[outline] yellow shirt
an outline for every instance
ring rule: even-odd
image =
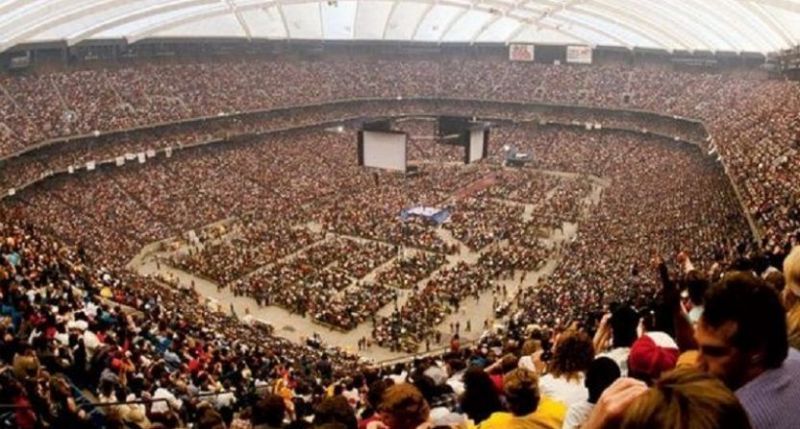
[[[507,412],[495,412],[486,420],[479,425],[478,429],[561,429],[566,414],[567,408],[563,403],[552,400],[546,397],[542,397],[536,411],[528,415],[519,417]]]

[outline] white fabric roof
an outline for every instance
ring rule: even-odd
[[[0,52],[22,42],[65,40],[72,45],[87,39],[125,38],[131,43],[149,37],[230,37],[288,39],[389,40],[449,42],[531,42],[697,50],[770,52],[798,45],[800,38],[800,0],[328,0],[324,1],[298,0],[0,0]]]

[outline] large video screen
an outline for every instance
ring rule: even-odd
[[[486,142],[485,140],[486,132],[482,129],[470,130],[470,135],[468,153],[468,163],[472,163],[478,161],[484,157],[486,152],[485,147]]]
[[[360,154],[359,158],[362,166],[378,168],[389,170],[406,171],[406,151],[407,135],[404,133],[386,132],[362,131],[359,146]]]

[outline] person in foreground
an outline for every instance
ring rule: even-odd
[[[695,331],[695,336],[699,349],[698,363],[700,368],[721,379],[729,389],[733,390],[749,416],[754,429],[786,429],[797,428],[800,421],[800,372],[800,353],[788,346],[786,315],[777,292],[759,277],[743,272],[733,272],[725,275],[723,279],[710,288],[705,297],[705,308]]]
[[[510,412],[495,412],[478,427],[482,429],[557,429],[561,428],[566,410],[562,403],[542,397],[539,390],[539,379],[534,372],[524,368],[517,368],[504,376],[503,385],[503,392]]]
[[[649,390],[644,382],[630,378],[620,378],[604,392],[586,423],[582,429],[751,429],[746,412],[734,394],[718,379],[695,368],[679,368],[663,375]]]

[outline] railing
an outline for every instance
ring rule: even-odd
[[[0,157],[0,161],[21,156],[34,151],[61,143],[87,139],[92,139],[131,132],[164,128],[171,126],[190,124],[227,118],[240,118],[248,116],[263,114],[274,114],[282,112],[313,107],[333,107],[347,104],[369,102],[392,102],[399,103],[413,101],[449,102],[447,101],[485,103],[491,103],[540,108],[561,108],[602,112],[611,112],[621,114],[632,114],[649,115],[665,119],[692,123],[701,126],[706,129],[704,122],[698,119],[666,114],[640,109],[627,109],[589,105],[562,103],[554,103],[507,99],[476,99],[456,97],[435,97],[414,96],[410,97],[369,97],[342,99],[313,103],[304,103],[279,107],[246,111],[232,111],[214,115],[190,118],[144,125],[120,129],[100,131],[94,133],[66,136],[49,139],[4,156]]]

